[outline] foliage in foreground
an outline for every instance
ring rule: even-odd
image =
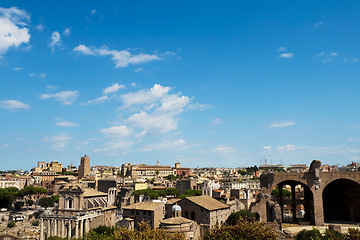
[[[253,213],[248,210],[240,210],[240,211],[233,213],[232,212],[226,221],[226,223],[229,225],[236,225],[240,218],[249,220],[250,221],[255,221],[259,219],[259,217],[257,213]]]
[[[162,229],[152,229],[147,222],[143,222],[139,224],[139,230],[129,230],[125,228],[121,228],[117,229],[104,226],[99,227],[91,230],[85,237],[81,238],[81,240],[140,240],[186,240],[185,235],[181,233],[174,233],[166,231]],[[57,237],[51,237],[47,240],[62,240],[61,238]]]
[[[321,234],[319,230],[315,228],[311,229],[313,230],[302,230],[295,236],[296,240],[306,240],[310,239],[317,240],[359,240],[360,238],[360,231],[359,229],[349,228],[347,234],[343,234],[339,232],[332,230],[326,229],[324,234]]]
[[[242,240],[276,240],[277,235],[271,228],[265,227],[263,222],[258,222],[251,219],[245,219],[240,217],[235,225],[225,225],[212,229],[205,239],[208,240],[237,240],[235,239]]]

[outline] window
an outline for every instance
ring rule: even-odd
[[[194,220],[195,220],[195,212],[193,211],[191,211],[191,219]]]

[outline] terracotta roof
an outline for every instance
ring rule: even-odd
[[[123,207],[123,209],[129,209],[144,210],[153,211],[158,207],[164,203],[162,202],[140,202],[127,206]]]
[[[200,206],[206,209],[211,211],[220,209],[229,208],[229,206],[207,195],[203,195],[201,196],[197,196],[187,197],[185,198]]]
[[[84,193],[83,196],[86,197],[94,197],[103,196],[107,196],[107,194],[102,192],[100,192],[92,188],[86,188],[88,189],[84,189]]]
[[[168,199],[166,203],[167,204],[174,204],[182,199],[177,198],[174,198],[172,199]]]
[[[192,220],[182,217],[171,217],[173,218],[168,218],[161,221],[162,224],[176,225],[178,224],[191,223],[192,221]]]

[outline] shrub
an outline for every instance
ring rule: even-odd
[[[36,220],[32,221],[32,226],[39,226],[40,224],[39,220]]]
[[[20,211],[18,210],[22,210],[21,209],[24,205],[24,203],[22,202],[15,202],[14,204],[15,210]]]
[[[356,240],[360,239],[360,231],[359,229],[349,228],[348,230],[348,234],[347,239],[350,240]]]
[[[267,227],[264,227],[264,223],[241,218],[239,218],[238,222],[234,225],[224,225],[220,227],[216,227],[210,231],[210,233],[204,238],[207,240],[230,240],[235,239],[248,240],[246,239],[253,240],[276,240],[277,234],[273,230]]]
[[[250,221],[255,221],[259,219],[259,217],[257,213],[252,213],[248,210],[240,210],[240,211],[233,213],[232,212],[226,221],[226,223],[229,225],[236,225],[240,218],[249,220]]]
[[[308,239],[318,240],[323,239],[323,237],[319,230],[315,228],[311,229],[313,230],[306,230],[304,229],[297,233],[296,238],[298,240],[310,240]]]
[[[10,221],[9,221],[7,225],[8,228],[12,228],[16,226],[16,224],[14,220]]]

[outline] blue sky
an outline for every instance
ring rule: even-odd
[[[30,169],[39,161],[59,161],[65,164],[79,164],[80,157],[86,154],[90,156],[92,165],[108,165],[121,166],[123,162],[155,164],[157,159],[162,164],[172,165],[177,161],[188,167],[220,166],[233,167],[258,165],[266,160],[275,164],[309,163],[314,159],[319,159],[324,163],[341,165],[360,160],[359,68],[360,16],[360,2],[355,1],[118,1],[4,1],[0,3],[0,169]]]

